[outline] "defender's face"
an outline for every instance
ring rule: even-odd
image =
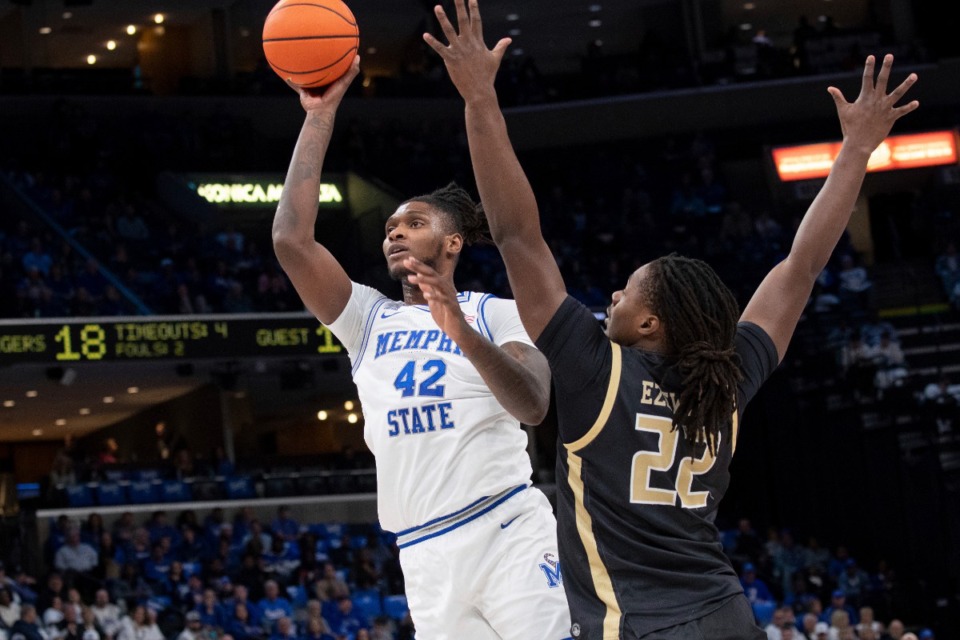
[[[434,208],[423,202],[412,201],[402,205],[388,219],[385,224],[385,236],[383,247],[389,273],[394,280],[402,280],[409,272],[403,265],[403,260],[408,257],[413,257],[431,266],[435,266],[442,253],[443,241],[447,231],[444,227],[444,217]]]
[[[611,304],[607,307],[606,332],[608,338],[612,341],[625,346],[635,345],[640,337],[638,326],[641,318],[652,313],[645,298],[643,283],[649,276],[648,265],[644,265],[629,277],[624,289],[616,291],[612,294]]]

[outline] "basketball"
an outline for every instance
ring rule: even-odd
[[[264,24],[262,40],[265,57],[270,66],[282,79],[291,81],[299,87],[310,88],[322,87],[339,79],[350,67],[358,50],[359,42],[359,31],[353,12],[340,0],[280,0],[269,13]]]

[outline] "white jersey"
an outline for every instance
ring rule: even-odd
[[[498,403],[476,369],[433,320],[427,305],[409,305],[389,299],[374,289],[353,282],[351,297],[341,315],[328,327],[347,349],[365,420],[364,438],[377,461],[379,519],[383,528],[397,533],[463,509],[481,498],[495,495],[513,487],[530,483],[532,469],[526,449],[527,439],[517,420]],[[461,292],[457,298],[468,324],[499,346],[509,342],[532,344],[521,324],[515,302],[476,292]]]

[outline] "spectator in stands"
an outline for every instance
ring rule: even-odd
[[[285,541],[292,542],[296,540],[300,533],[300,526],[298,522],[290,516],[290,508],[286,505],[280,505],[277,510],[277,516],[271,524],[271,529],[274,535],[280,537]]]
[[[774,611],[771,619],[764,629],[766,633],[768,640],[782,640],[782,630],[785,625],[789,625],[793,619],[793,612],[789,607],[779,606]]]
[[[120,578],[113,583],[111,590],[112,599],[117,602],[124,602],[128,611],[136,603],[146,600],[152,595],[152,590],[149,585],[140,574],[138,564],[134,562],[127,562],[122,566]]]
[[[16,579],[7,574],[6,567],[3,561],[0,561],[0,587],[4,587],[10,591],[13,601],[20,604],[27,603],[34,603],[37,599],[37,595],[35,591],[36,580],[24,572],[20,570],[15,571]]]
[[[172,560],[164,551],[164,546],[159,540],[152,545],[151,556],[143,563],[143,573],[144,577],[151,585],[155,591],[161,588],[166,581]]]
[[[875,348],[875,357],[877,364],[877,371],[875,377],[875,384],[881,396],[883,391],[895,386],[902,386],[908,374],[905,358],[899,342],[894,340],[888,331],[883,331],[880,335],[879,343]]]
[[[85,606],[81,613],[81,622],[79,640],[109,640],[105,631],[100,625],[93,612],[91,607]]]
[[[121,622],[121,627],[116,640],[166,640],[156,623],[156,614],[143,605],[137,605],[134,609],[131,615],[124,617]]]
[[[226,628],[226,618],[215,590],[211,588],[206,588],[203,592],[201,603],[197,606],[195,610],[199,615],[204,626],[211,628]]]
[[[177,559],[184,563],[202,563],[209,559],[211,555],[210,549],[205,539],[199,536],[194,528],[188,526],[182,528],[181,540],[174,554]]]
[[[848,558],[845,563],[845,568],[843,573],[839,577],[837,583],[838,591],[842,591],[845,595],[846,601],[850,607],[856,607],[860,605],[869,585],[869,576],[864,570],[860,568],[854,558]],[[858,621],[859,616],[855,616],[851,615],[851,620],[855,625]]]
[[[41,640],[49,640],[44,634],[38,622],[36,610],[34,606],[29,604],[22,607],[20,617],[11,627],[9,635],[10,640]]]
[[[133,512],[127,511],[122,513],[120,517],[115,521],[112,527],[112,531],[113,537],[117,545],[121,547],[131,543],[134,538],[134,534],[137,528]]]
[[[748,600],[753,604],[764,602],[773,602],[774,598],[772,594],[764,581],[757,577],[756,568],[752,561],[744,564],[742,568],[740,581]]]
[[[239,569],[235,578],[238,583],[246,586],[250,591],[250,599],[259,601],[262,598],[264,581],[266,576],[261,566],[261,560],[259,555],[247,552],[242,556],[240,569]]]
[[[842,301],[847,302],[850,309],[864,309],[868,307],[866,294],[873,287],[865,268],[857,263],[853,255],[845,253],[840,260],[840,269],[838,273],[839,287],[838,291]]]
[[[203,625],[200,614],[194,610],[187,612],[184,618],[185,626],[177,636],[177,640],[200,640],[203,636]]]
[[[330,613],[326,617],[331,629],[338,635],[342,636],[353,637],[359,629],[369,627],[368,622],[362,614],[354,609],[352,600],[348,597],[340,597],[336,603],[336,607],[330,609]]]
[[[818,622],[817,616],[811,613],[807,613],[802,616],[799,637],[803,640],[816,640],[816,629]]]
[[[882,638],[882,640],[906,640],[904,635],[905,631],[904,625],[902,621],[898,619],[894,619],[889,622],[886,632]]]
[[[280,595],[279,585],[276,581],[271,579],[264,582],[264,598],[257,604],[261,610],[265,626],[272,631],[275,627],[276,623],[280,618],[284,617],[293,618],[293,610],[289,601]]]
[[[82,573],[90,571],[98,565],[99,557],[96,550],[89,544],[82,542],[79,528],[73,525],[67,532],[66,542],[55,554],[54,565],[59,571],[67,573]]]
[[[343,596],[349,596],[350,590],[346,582],[338,576],[335,566],[331,561],[323,564],[323,575],[316,583],[315,588],[315,592],[318,598],[322,601],[334,601]]]
[[[921,398],[925,416],[935,428],[936,432],[940,434],[945,434],[952,430],[960,413],[958,409],[958,393],[954,389],[949,376],[942,374],[937,381],[929,383],[924,389]]]
[[[64,618],[64,599],[58,596],[51,600],[48,607],[44,610],[42,618],[43,627],[47,628],[51,628],[60,624]]]
[[[242,602],[237,602],[232,606],[231,615],[227,618],[225,630],[238,640],[261,640],[265,634],[263,627],[251,618],[249,605]]]
[[[326,622],[322,617],[313,617],[308,620],[304,630],[299,636],[304,640],[337,640],[330,632],[329,627]],[[384,640],[392,640],[393,636],[391,635],[384,638]]]
[[[106,589],[100,589],[96,592],[94,604],[90,608],[90,609],[104,633],[111,639],[115,638],[119,631],[121,626],[121,612],[120,607],[110,601],[109,594]]]
[[[877,639],[884,631],[884,625],[875,619],[873,607],[867,606],[862,606],[859,611],[859,621],[855,626],[858,636],[862,637],[866,630],[871,630]]]
[[[264,531],[261,522],[255,518],[249,522],[249,531],[243,538],[241,542],[242,546],[250,551],[254,551],[259,554],[270,547],[272,541],[270,535]],[[255,550],[252,545],[256,546]]]
[[[282,584],[289,584],[294,576],[300,564],[300,553],[298,545],[284,540],[279,535],[274,535],[271,540],[270,547],[263,552],[262,556],[264,572],[273,576]]]
[[[157,543],[164,537],[169,538],[169,544],[179,544],[180,535],[176,528],[169,523],[167,512],[162,510],[153,511],[150,521],[147,523],[146,528],[149,533],[149,538],[151,543]]]
[[[0,586],[0,625],[10,629],[21,616],[21,605],[13,600],[11,591],[4,586]]]
[[[37,603],[37,609],[44,612],[52,603],[55,598],[59,598],[61,602],[65,600],[67,595],[67,591],[62,574],[58,571],[52,571],[47,577],[46,584],[41,590],[38,596]]]
[[[228,600],[225,604],[229,613],[234,613],[236,605],[244,605],[249,619],[249,623],[253,625],[260,625],[262,618],[262,612],[259,606],[254,602],[249,599],[249,592],[247,587],[242,584],[237,584],[234,588],[232,598]]]
[[[840,589],[835,589],[831,595],[831,605],[825,609],[820,618],[821,621],[829,623],[833,627],[837,627],[833,618],[834,612],[841,611],[847,614],[846,619],[848,625],[854,625],[859,622],[856,612],[850,605],[846,603],[846,595],[844,591]]]
[[[297,631],[290,617],[286,616],[281,616],[276,622],[275,628],[273,632],[270,636],[270,640],[296,640],[297,636]]]

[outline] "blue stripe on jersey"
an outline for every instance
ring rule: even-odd
[[[455,512],[441,516],[425,523],[396,533],[397,536],[401,536],[409,534],[452,518],[471,509],[481,503],[490,498],[490,496],[484,496],[467,506]]]
[[[358,356],[352,368],[352,375],[356,375],[357,371],[362,360],[372,331],[373,324],[375,321],[375,315],[378,311],[389,299],[382,297],[372,308],[367,317],[364,329],[364,334],[358,354]]]
[[[449,526],[438,531],[423,536],[410,541],[406,541],[398,544],[398,548],[402,549],[448,533],[472,521],[489,512],[510,498],[519,493],[527,488],[526,484],[516,487],[503,495],[493,502],[477,512],[462,520],[456,521]],[[450,516],[444,516],[439,519],[442,520]],[[422,526],[414,528],[414,530],[423,528]],[[465,510],[460,510],[458,514]]]
[[[485,294],[478,305],[478,314],[480,321],[478,325],[484,335],[493,342],[494,340],[492,334],[487,324],[485,317],[484,309],[486,302],[495,297],[491,294]]]

